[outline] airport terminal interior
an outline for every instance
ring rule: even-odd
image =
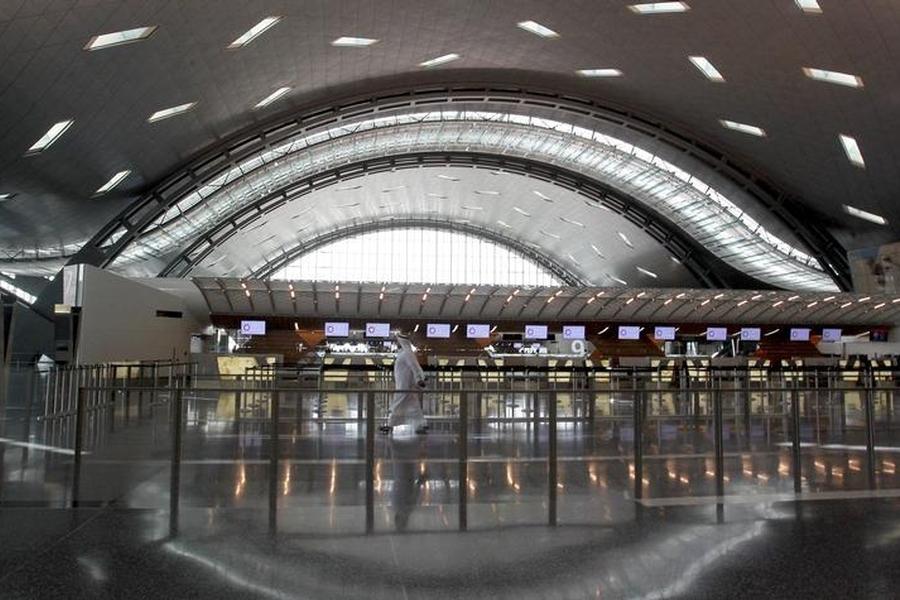
[[[900,166],[900,3],[890,0],[176,0],[0,0],[0,598],[494,599],[897,598],[900,593]]]

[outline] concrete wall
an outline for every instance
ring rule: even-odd
[[[191,334],[201,332],[205,325],[180,297],[94,267],[83,266],[79,292],[81,312],[77,350],[77,361],[82,364],[130,360],[172,359],[189,360]],[[156,311],[171,311],[183,313],[181,318],[158,316]]]

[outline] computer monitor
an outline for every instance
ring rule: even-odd
[[[619,326],[618,331],[618,340],[640,340],[640,326]]]
[[[545,325],[526,325],[524,332],[524,339],[535,340],[546,340],[548,336],[548,327]]]
[[[585,327],[580,325],[565,325],[563,328],[563,338],[566,340],[584,340],[586,336],[585,333]]]
[[[366,323],[365,337],[370,338],[385,338],[390,337],[390,323]]]
[[[241,334],[253,336],[262,336],[266,335],[266,322],[259,320],[241,320]]]
[[[719,327],[707,327],[706,337],[707,341],[727,341],[727,328]]]
[[[761,329],[752,327],[746,327],[741,329],[741,341],[749,342],[753,341],[757,341],[757,342],[761,340]]]
[[[790,331],[790,341],[810,341],[810,336],[811,330],[808,328],[792,328]]]
[[[822,342],[836,343],[842,341],[842,329],[838,328],[824,328],[822,335]]]
[[[490,325],[486,324],[468,324],[466,330],[466,337],[469,339],[484,339],[490,337]]]
[[[426,332],[426,336],[429,338],[449,338],[451,333],[451,328],[450,324],[442,323],[431,323],[427,325]]]
[[[671,341],[675,339],[676,335],[675,327],[665,326],[657,326],[654,330],[654,338],[658,340]]]

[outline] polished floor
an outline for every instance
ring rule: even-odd
[[[548,422],[534,422],[526,402],[501,402],[469,419],[465,452],[461,452],[458,420],[437,408],[431,433],[420,437],[402,429],[374,439],[372,505],[367,506],[365,424],[347,401],[328,411],[313,403],[281,406],[277,454],[264,405],[246,402],[236,423],[232,395],[188,394],[181,458],[174,478],[170,405],[147,398],[96,414],[87,427],[77,509],[71,508],[73,468],[71,423],[8,419],[0,444],[3,469],[0,491],[0,598],[894,598],[900,582],[900,481],[896,474],[896,431],[885,425],[878,430],[874,490],[869,489],[865,448],[859,446],[859,428],[811,414],[804,422],[801,469],[802,495],[794,497],[792,463],[783,414],[726,421],[725,497],[715,497],[713,445],[708,418],[657,417],[644,426],[642,498],[635,500],[634,425],[626,415],[610,414],[588,421],[563,412],[558,428],[557,525],[550,526]],[[366,533],[367,512],[373,517],[372,532]],[[465,468],[464,493],[460,489],[460,471]]]

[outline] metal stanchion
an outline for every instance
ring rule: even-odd
[[[792,448],[793,469],[794,483],[794,493],[799,494],[802,488],[801,463],[800,424],[799,396],[795,388],[790,391],[791,402]]]
[[[79,507],[83,445],[85,422],[85,394],[83,388],[79,388],[77,392],[75,430],[74,457],[72,492],[72,507],[75,508]]]
[[[366,468],[366,533],[372,533],[374,530],[374,466],[375,460],[374,456],[375,446],[375,403],[374,392],[370,391],[366,393],[366,448],[365,452]]]
[[[548,519],[549,525],[554,526],[557,524],[557,489],[558,479],[557,468],[558,464],[557,447],[557,402],[556,391],[548,393],[548,415],[549,419],[548,442]]]
[[[180,488],[180,471],[182,452],[182,432],[184,427],[183,418],[183,393],[180,388],[174,391],[174,400],[172,404],[173,421],[172,430],[172,450],[170,480],[170,535],[175,536],[178,531],[178,519]]]
[[[269,501],[269,531],[271,535],[275,535],[277,531],[277,508],[278,486],[279,442],[279,393],[276,389],[271,392],[271,402],[270,409],[271,415],[270,430]]]
[[[459,436],[458,440],[459,448],[459,463],[458,468],[459,490],[459,529],[463,531],[467,530],[467,506],[468,476],[467,469],[468,447],[467,437],[468,421],[468,397],[466,393],[460,394],[459,417]]]

